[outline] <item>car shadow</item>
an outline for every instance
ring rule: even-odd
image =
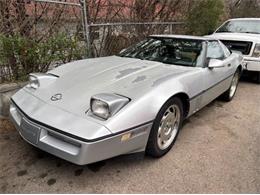
[[[240,82],[248,83],[253,84],[258,84],[256,80],[256,75],[254,74],[249,74],[248,72],[244,72],[246,73],[242,74],[241,79],[240,77]]]
[[[128,163],[126,164],[133,163],[139,163],[144,160],[147,161],[152,161],[153,158],[150,157],[145,155],[145,152],[134,153],[132,154],[125,154],[108,159],[93,163],[86,165],[77,165],[65,160],[59,158],[55,156],[32,146],[30,146],[31,153],[34,159],[40,160],[44,161],[44,165],[46,163],[51,167],[56,167],[58,168],[63,167],[67,169],[69,167],[74,168],[78,168],[76,172],[75,171],[75,176],[79,176],[81,174],[79,170],[85,168],[83,169],[87,168],[90,171],[95,173],[98,172],[104,167],[108,164],[116,164],[118,163],[123,164]]]

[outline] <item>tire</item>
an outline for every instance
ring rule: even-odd
[[[155,119],[149,136],[147,145],[146,150],[146,154],[153,157],[158,158],[164,155],[171,149],[175,142],[177,138],[180,128],[181,130],[183,119],[183,105],[182,101],[178,98],[177,97],[173,97],[164,104],[158,113]]]
[[[234,97],[236,93],[238,84],[239,82],[240,75],[240,71],[238,70],[237,70],[234,75],[232,79],[231,85],[229,89],[221,95],[221,99],[227,102],[231,101]]]

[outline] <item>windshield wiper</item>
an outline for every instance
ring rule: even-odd
[[[215,33],[234,33],[231,31],[218,31]]]
[[[260,33],[256,32],[251,32],[247,31],[249,32],[240,32],[242,33],[255,34],[260,34]]]
[[[239,32],[225,31],[218,31],[215,33],[242,33],[255,34],[260,34],[260,33],[256,32],[252,32],[248,31],[244,32]]]

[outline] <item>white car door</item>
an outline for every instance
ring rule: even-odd
[[[226,51],[221,42],[217,41],[213,40],[215,41],[208,41],[207,50],[207,55],[206,55],[208,60],[215,59],[218,63],[222,63],[224,65],[223,66],[215,68],[204,68],[204,92],[202,97],[201,106],[202,107],[206,105],[216,98],[224,92],[230,87],[231,81],[234,73],[234,69],[235,65],[230,54],[230,52]]]

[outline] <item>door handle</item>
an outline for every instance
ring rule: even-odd
[[[231,67],[231,64],[229,64],[226,66]]]

